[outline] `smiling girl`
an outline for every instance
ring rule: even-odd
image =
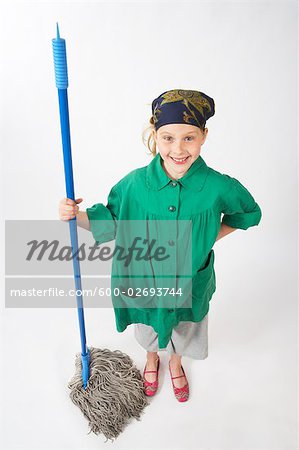
[[[247,189],[237,179],[209,167],[201,155],[201,149],[206,140],[208,132],[206,122],[215,112],[214,99],[199,91],[174,89],[164,92],[152,101],[152,114],[149,127],[145,131],[143,136],[152,155],[152,161],[146,166],[135,169],[123,177],[110,191],[107,205],[98,203],[82,212],[77,205],[82,199],[72,200],[64,199],[60,202],[59,215],[61,220],[69,220],[76,216],[78,225],[91,231],[95,240],[100,243],[114,239],[118,240],[116,225],[117,221],[134,219],[146,221],[170,220],[169,224],[168,248],[170,253],[175,254],[179,241],[176,231],[169,225],[188,220],[192,222],[192,233],[188,238],[192,247],[192,303],[191,307],[155,308],[148,309],[136,308],[115,308],[116,327],[119,332],[124,331],[128,325],[133,324],[136,341],[146,350],[146,362],[143,373],[143,379],[145,394],[151,396],[157,392],[160,361],[158,351],[166,351],[170,356],[168,366],[175,397],[178,401],[183,402],[189,399],[189,384],[181,360],[182,356],[198,359],[205,359],[208,355],[208,319],[209,303],[216,289],[213,246],[215,242],[237,229],[245,229],[258,225],[261,219],[261,209]],[[145,137],[149,130],[149,138]]]

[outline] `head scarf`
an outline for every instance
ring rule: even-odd
[[[215,104],[213,99],[200,91],[175,89],[173,90],[165,91],[152,101],[152,112],[156,131],[163,125],[174,123],[178,123],[189,124],[201,127],[205,126],[206,121],[215,114]]]

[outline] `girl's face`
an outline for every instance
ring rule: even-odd
[[[168,176],[174,179],[178,179],[184,176],[190,167],[200,154],[201,150],[201,145],[205,142],[208,131],[207,127],[204,132],[197,126],[185,124],[168,124],[160,127],[157,131],[154,129],[154,137],[161,156],[163,160],[162,164]]]

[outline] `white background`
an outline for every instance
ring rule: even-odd
[[[163,351],[159,391],[140,422],[134,421],[114,443],[114,448],[194,448],[218,450],[288,450],[296,448],[297,366],[296,330],[297,326],[296,284],[297,244],[297,154],[296,150],[297,98],[296,72],[297,2],[151,2],[131,3],[71,2],[7,3],[1,5],[1,143],[3,167],[2,213],[5,219],[58,219],[58,201],[65,195],[57,93],[55,83],[51,40],[56,34],[56,20],[60,26],[61,37],[66,39],[69,77],[69,102],[76,197],[83,196],[82,209],[106,200],[110,188],[129,171],[148,164],[152,158],[140,139],[150,117],[150,102],[163,91],[176,88],[201,90],[215,99],[216,113],[207,123],[209,134],[201,154],[210,167],[237,178],[247,187],[261,207],[263,216],[259,226],[233,233],[214,245],[217,289],[211,301],[209,316],[209,357],[201,362],[183,357],[182,361],[190,384],[190,400],[182,405],[174,397],[167,367],[167,355]],[[2,345],[1,360],[2,449],[105,449],[104,438],[86,434],[87,422],[69,399],[66,385],[74,370],[74,358],[80,347],[76,309],[5,309],[3,298],[1,316]],[[123,333],[116,332],[113,309],[87,309],[86,316],[88,345],[122,350],[130,355],[141,371],[145,365],[145,352],[134,339],[132,325]]]

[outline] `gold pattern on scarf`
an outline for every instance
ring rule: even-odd
[[[183,113],[183,118],[184,122],[189,123],[192,117],[199,125],[201,125],[196,116],[194,112],[190,107],[191,106],[197,110],[201,114],[203,118],[205,117],[204,112],[204,107],[211,111],[211,106],[208,100],[201,95],[198,91],[186,90],[172,90],[163,94],[162,97],[163,99],[160,105],[166,104],[164,103],[180,102],[187,108]],[[162,112],[157,105],[154,108],[153,119],[155,123],[158,121],[158,115]]]

